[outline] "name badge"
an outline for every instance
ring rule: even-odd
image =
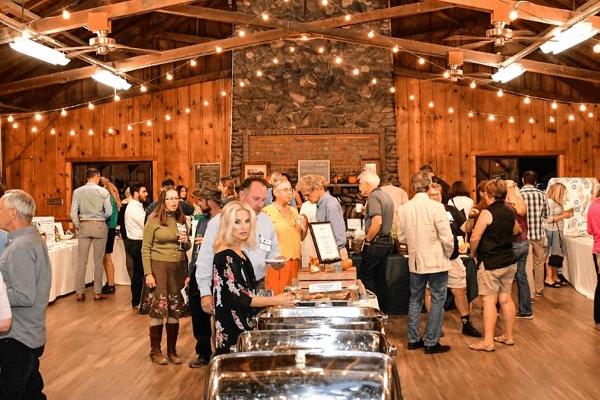
[[[271,251],[271,247],[272,243],[270,239],[264,238],[261,237],[260,240],[259,246],[261,250],[263,250],[269,252]]]

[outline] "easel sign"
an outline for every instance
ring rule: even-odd
[[[332,227],[330,222],[316,222],[314,223],[309,223],[310,231],[316,250],[319,262],[324,264],[337,262],[341,260],[340,254],[338,248],[333,231]]]

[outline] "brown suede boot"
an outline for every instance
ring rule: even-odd
[[[161,349],[161,342],[162,338],[163,324],[160,325],[150,326],[149,331],[150,341],[151,347],[151,351],[149,355],[152,363],[159,365],[164,365],[169,364],[167,360],[163,355]]]
[[[179,327],[179,323],[168,323],[165,325],[167,336],[167,357],[169,361],[174,364],[181,364],[182,362],[181,358],[177,355],[176,346],[178,335]]]

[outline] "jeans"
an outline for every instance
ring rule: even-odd
[[[46,397],[43,392],[44,384],[43,379],[39,371],[39,358],[43,354],[44,346],[34,349],[30,348],[18,341],[12,338],[0,339],[0,400],[45,400]]]
[[[194,267],[190,274],[189,291],[189,304],[188,304],[191,314],[193,334],[196,340],[195,350],[197,355],[209,359],[212,353],[211,344],[211,316],[203,311],[201,305],[201,299],[200,294],[195,276],[195,269]]]
[[[523,241],[519,242],[513,242],[513,249],[515,253],[517,261],[517,266],[516,279],[518,291],[518,313],[522,315],[529,315],[533,314],[531,299],[531,294],[527,277],[526,267],[529,248],[527,241]]]
[[[410,288],[411,294],[409,302],[408,319],[408,343],[418,342],[421,337],[419,331],[419,327],[424,299],[424,290],[428,282],[431,295],[431,307],[428,316],[425,332],[423,339],[425,346],[433,346],[438,344],[443,320],[444,308],[447,292],[448,271],[425,274],[410,273]]]
[[[144,274],[142,256],[142,240],[134,240],[128,239],[125,244],[126,253],[132,258],[133,263],[131,273],[128,268],[131,282],[132,308],[140,305],[143,283],[144,285]]]
[[[594,319],[596,324],[600,324],[600,271],[598,263],[598,254],[593,254],[594,265],[595,265],[597,276],[597,283],[595,291],[594,302]]]
[[[358,277],[363,283],[366,288],[372,291],[376,294],[380,309],[385,313],[388,301],[387,296],[386,262],[392,248],[392,242],[390,238],[387,238],[379,238],[373,241],[368,245],[363,248],[361,264],[358,273]]]

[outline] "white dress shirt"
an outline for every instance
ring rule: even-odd
[[[131,240],[143,240],[143,233],[145,217],[146,215],[142,204],[137,200],[132,198],[129,202],[125,211],[125,223],[127,238]]]

